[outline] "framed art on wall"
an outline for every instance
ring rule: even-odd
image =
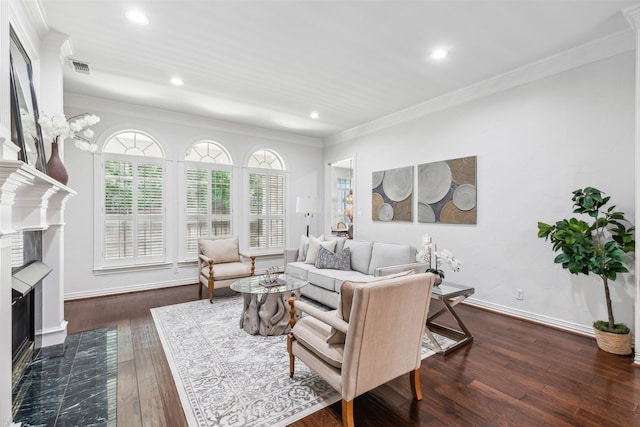
[[[427,223],[477,224],[476,198],[476,166],[477,160],[476,156],[472,156],[442,161],[422,164],[418,165],[418,222]]]
[[[375,221],[413,221],[413,166],[405,167],[375,172],[372,175],[372,219]]]

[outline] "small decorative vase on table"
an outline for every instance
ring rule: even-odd
[[[51,155],[47,164],[47,174],[61,183],[61,184],[66,185],[68,182],[68,173],[59,155],[57,138],[55,138],[51,145]]]

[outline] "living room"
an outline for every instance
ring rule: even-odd
[[[286,181],[285,247],[295,247],[306,228],[306,218],[295,210],[297,196],[323,199],[323,207],[310,221],[311,235],[332,234],[328,164],[346,159],[354,159],[354,238],[420,246],[423,234],[428,233],[441,248],[449,249],[464,263],[459,272],[446,271],[446,279],[475,287],[475,293],[466,302],[470,305],[557,328],[575,334],[593,337],[592,321],[607,317],[601,282],[597,276],[573,276],[553,262],[556,255],[538,235],[537,221],[552,222],[571,215],[571,192],[590,185],[603,190],[633,223],[637,222],[636,190],[637,103],[636,26],[634,2],[598,2],[602,8],[581,36],[558,44],[562,49],[540,53],[536,60],[443,92],[437,96],[333,132],[287,130],[243,123],[241,111],[207,115],[151,107],[142,79],[137,104],[75,92],[75,84],[67,85],[68,64],[60,65],[57,76],[41,75],[38,84],[41,110],[62,109],[67,117],[88,112],[100,117],[93,140],[101,148],[118,132],[135,130],[153,137],[161,147],[166,175],[164,253],[153,265],[119,265],[102,262],[100,239],[101,209],[101,154],[77,150],[69,140],[63,150],[70,188],[78,193],[65,202],[61,292],[55,305],[82,299],[166,288],[195,283],[198,275],[195,259],[184,252],[184,230],[174,224],[184,224],[182,178],[186,153],[198,141],[213,141],[224,147],[232,161],[232,229],[240,238],[241,249],[249,252],[247,170],[252,153],[270,149],[283,161]],[[477,157],[477,224],[426,224],[418,221],[388,222],[372,220],[371,177],[374,172],[470,156]],[[9,34],[9,24],[19,29],[22,43],[42,49],[29,53],[44,61],[52,39],[43,37],[41,24],[31,24],[30,7],[42,8],[44,17],[54,15],[59,2],[2,2],[2,35]],[[635,267],[629,274],[620,274],[611,288],[616,320],[636,331],[640,322]],[[282,247],[257,250],[256,270],[261,273],[269,266],[282,264]],[[7,307],[10,277],[5,270],[2,277],[2,321],[11,322]],[[437,64],[443,74],[464,73],[454,68],[455,57],[470,49],[459,45],[448,64]],[[8,389],[10,362],[5,355],[0,362],[3,394]],[[2,403],[0,422],[10,418],[10,407]],[[8,113],[3,115],[2,135],[9,135]],[[62,79],[64,67],[65,87],[46,86]],[[43,326],[44,330],[66,327],[60,322]],[[3,64],[8,63],[8,46],[3,46]],[[70,32],[71,43],[82,45]],[[539,34],[529,34],[532,45]],[[640,363],[637,355],[627,362]]]

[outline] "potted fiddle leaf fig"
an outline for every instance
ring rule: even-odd
[[[611,353],[624,355],[631,354],[631,330],[623,323],[615,324],[609,287],[609,281],[615,281],[618,274],[628,272],[631,259],[627,254],[635,250],[634,227],[626,220],[623,213],[616,211],[614,205],[606,207],[611,198],[599,190],[591,187],[573,191],[573,213],[587,215],[589,222],[579,218],[563,219],[552,225],[538,221],[538,237],[551,241],[553,252],[559,252],[554,261],[573,274],[581,274],[588,275],[592,273],[600,277],[603,283],[608,317],[607,321],[599,320],[593,323],[597,343],[600,348]]]

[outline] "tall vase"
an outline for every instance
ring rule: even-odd
[[[51,177],[55,179],[64,185],[66,185],[68,181],[68,173],[59,155],[58,150],[58,142],[52,142],[51,147],[51,155],[47,164],[47,174]]]

